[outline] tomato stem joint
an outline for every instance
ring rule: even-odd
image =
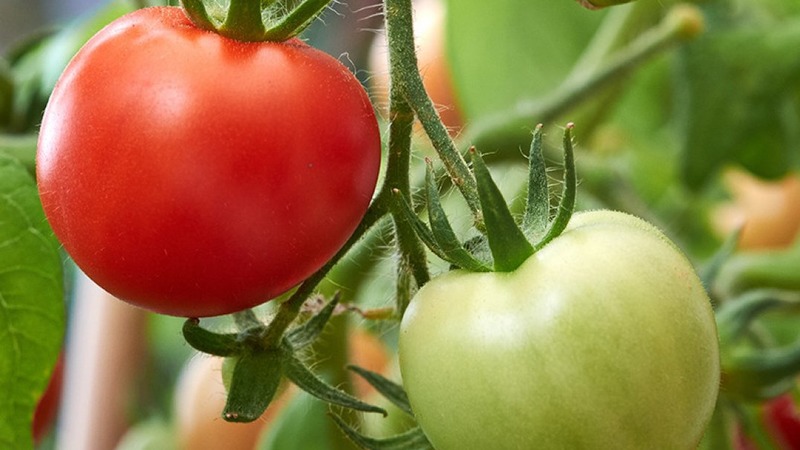
[[[286,1],[263,2],[259,0],[231,0],[227,11],[217,8],[207,8],[203,0],[182,0],[181,3],[191,21],[199,28],[214,32],[232,39],[249,42],[273,41],[277,42],[284,41],[296,36],[314,21],[330,3],[332,0],[304,0],[295,6],[290,8]]]
[[[486,232],[461,244],[456,236],[442,208],[432,167],[428,161],[426,177],[426,206],[429,215],[430,227],[420,220],[404,197],[396,195],[397,206],[404,219],[410,223],[422,241],[435,254],[456,267],[478,272],[512,272],[532,255],[564,231],[575,208],[577,184],[572,142],[572,130],[574,126],[571,122],[565,128],[563,141],[564,157],[564,185],[560,202],[552,215],[550,205],[550,195],[542,149],[543,126],[539,125],[535,129],[529,155],[529,173],[527,201],[521,224],[517,223],[500,190],[494,181],[480,153],[473,148],[470,152]]]

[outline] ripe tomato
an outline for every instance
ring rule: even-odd
[[[417,419],[431,442],[438,450],[542,448],[695,449],[714,410],[720,374],[719,352],[714,315],[708,298],[689,261],[661,232],[639,219],[617,212],[601,211],[575,214],[567,230],[511,273],[470,273],[457,269],[428,282],[413,298],[401,322],[399,352],[401,375]]]
[[[788,450],[800,448],[800,412],[797,407],[791,394],[785,394],[772,400],[765,405],[763,420],[773,439],[779,444],[779,448]]]
[[[77,264],[98,284],[117,297],[156,312],[187,317],[213,316],[238,311],[264,302],[288,290],[322,266],[347,240],[364,214],[373,193],[380,165],[380,135],[372,106],[357,79],[337,60],[295,39],[282,43],[245,43],[195,28],[180,8],[156,7],[139,10],[114,21],[91,39],[74,58],[57,83],[42,120],[36,171],[44,210],[57,236]]]

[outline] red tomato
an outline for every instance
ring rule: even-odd
[[[785,394],[772,400],[765,405],[764,416],[764,422],[771,435],[780,444],[778,448],[789,450],[800,449],[800,412],[797,408],[791,395]]]
[[[178,7],[157,7],[138,10],[111,23],[91,39],[74,58],[57,83],[42,121],[36,172],[44,210],[57,236],[77,264],[99,285],[119,298],[156,312],[185,317],[199,317],[225,314],[258,305],[290,289],[322,266],[342,246],[362,218],[373,193],[380,165],[380,136],[372,105],[358,80],[338,61],[296,39],[281,43],[245,43],[196,28]]]
[[[63,382],[63,356],[60,356],[54,368],[48,385],[38,403],[35,411],[32,426],[32,431],[34,442],[38,443],[45,435],[49,430],[55,420],[60,400]]]

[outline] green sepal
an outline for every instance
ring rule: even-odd
[[[229,422],[251,422],[259,418],[270,404],[276,393],[281,382],[284,357],[281,351],[276,349],[262,351],[244,354],[237,358],[230,383],[226,405],[222,413],[223,419]]]
[[[181,0],[182,7],[193,24],[199,28],[209,31],[216,32],[218,25],[213,21],[204,4],[203,0]]]
[[[285,16],[280,21],[269,28],[264,35],[264,40],[277,41],[283,41],[298,35],[304,30],[321,14],[332,0],[305,0],[297,6]]]
[[[199,28],[217,33],[229,38],[247,42],[261,42],[265,41],[282,42],[298,35],[310,25],[324,10],[330,4],[331,0],[304,0],[290,10],[283,12],[282,10],[274,23],[265,24],[263,18],[265,14],[264,8],[272,6],[267,2],[256,2],[248,0],[230,0],[227,12],[219,12],[218,16],[224,16],[224,20],[218,20],[210,14],[202,0],[181,0],[182,5],[191,21]]]
[[[779,348],[756,349],[735,354],[723,359],[723,385],[726,392],[749,400],[761,401],[773,398],[788,391],[795,386],[797,376],[800,371],[800,341],[790,346]]]
[[[800,290],[800,239],[796,239],[794,243],[788,248],[767,251],[740,253],[731,257],[719,271],[716,283],[716,288],[725,294],[730,295],[760,288],[771,288],[789,290]]]
[[[402,386],[386,378],[379,374],[360,367],[355,365],[350,365],[346,368],[356,373],[365,380],[381,394],[401,410],[407,414],[413,417],[413,412],[411,408],[410,402],[406,393]]]
[[[501,192],[493,180],[480,154],[473,148],[470,152],[486,229],[486,233],[494,262],[494,270],[500,272],[509,272],[514,270],[518,267],[533,254],[534,249],[516,223],[509,209]]]
[[[577,179],[572,140],[572,135],[573,123],[568,123],[565,129],[563,137],[564,165],[564,174],[562,195],[555,216],[549,225],[545,235],[533,246],[536,252],[561,234],[567,226],[574,211],[575,207],[577,188]]]
[[[332,316],[339,302],[339,294],[337,293],[323,309],[304,323],[288,332],[284,338],[294,350],[298,350],[309,346],[317,339],[324,329],[329,320]]]
[[[442,206],[433,170],[429,161],[426,165],[426,201],[432,233],[436,242],[447,257],[447,261],[467,270],[475,272],[484,272],[491,271],[490,267],[483,262],[478,260],[464,248],[456,235]]]
[[[743,337],[754,321],[766,312],[778,308],[796,307],[800,305],[800,293],[770,289],[760,289],[749,291],[722,304],[716,311],[716,317],[719,339],[725,343],[730,343],[739,338]]]
[[[284,375],[301,389],[327,403],[336,405],[360,411],[379,413],[386,417],[387,413],[384,409],[363,402],[341,390],[335,388],[329,385],[312,372],[306,365],[295,356],[291,354],[287,354],[284,359]]]
[[[702,282],[707,291],[711,291],[716,281],[719,274],[727,261],[732,257],[736,250],[739,240],[741,236],[742,228],[740,227],[728,236],[719,248],[715,252],[710,259],[702,269],[699,274]],[[715,308],[719,305],[712,296],[712,301]]]
[[[201,327],[199,319],[193,318],[185,320],[182,330],[184,338],[189,345],[201,352],[222,357],[235,356],[240,355],[245,349],[246,345],[240,338],[239,333],[227,333],[223,334],[212,332]]]
[[[721,348],[726,349],[721,358],[722,363],[723,383],[726,392],[730,395],[749,400],[761,401],[780,395],[793,386],[800,369],[800,341],[788,347],[775,348],[747,345],[737,345],[749,336],[755,321],[767,312],[779,308],[797,308],[800,304],[800,293],[767,289],[749,292],[723,303],[716,312],[717,325]]]
[[[401,434],[389,438],[381,439],[377,439],[365,436],[346,423],[342,418],[335,414],[330,415],[342,432],[355,444],[361,449],[370,450],[433,450],[434,448],[422,431],[420,427],[415,427]]]
[[[473,271],[487,271],[489,267],[476,259],[462,247],[463,253],[456,247],[449,247],[450,251],[446,252],[439,243],[425,223],[418,217],[406,200],[399,191],[395,191],[395,195],[398,208],[397,210],[402,220],[406,220],[413,228],[420,240],[438,257],[458,267]]]
[[[535,240],[540,238],[545,232],[550,218],[550,202],[549,189],[543,152],[543,126],[539,123],[534,132],[529,153],[528,183],[526,204],[522,224],[522,228],[526,235]]]

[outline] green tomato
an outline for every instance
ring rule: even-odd
[[[501,449],[643,449],[648,448],[695,449],[715,408],[720,376],[719,350],[714,315],[707,295],[690,262],[660,231],[638,218],[609,210],[575,214],[567,230],[511,273],[471,273],[455,269],[427,283],[412,300],[402,320],[399,342],[399,359],[403,381],[418,422],[437,450]]]

